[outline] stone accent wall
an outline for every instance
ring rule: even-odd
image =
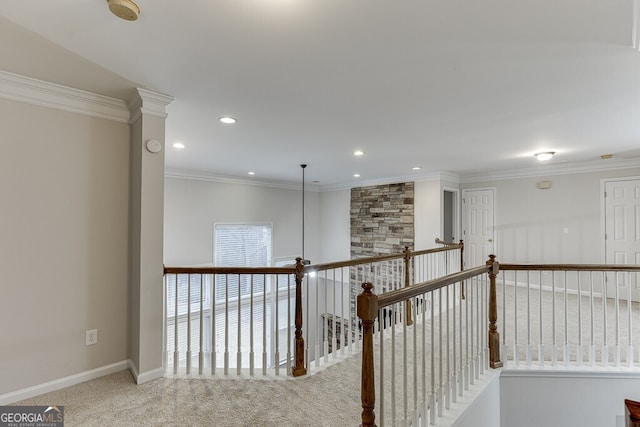
[[[357,258],[365,256],[382,255],[402,252],[406,246],[413,250],[414,240],[414,182],[354,188],[351,191],[351,258]]]
[[[410,250],[414,250],[414,182],[352,188],[351,193],[351,204],[350,208],[351,224],[351,259],[379,255],[396,254],[402,252],[407,245]],[[350,274],[350,289],[352,305],[352,314],[355,319],[355,298],[362,290],[359,278],[363,277],[363,272],[352,266]],[[381,271],[377,274],[390,274],[395,273],[390,271]]]

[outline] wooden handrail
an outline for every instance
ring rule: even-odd
[[[284,267],[224,267],[208,266],[178,267],[164,266],[164,274],[296,274],[296,269],[295,265]],[[308,265],[304,265],[304,272],[307,273],[373,263],[406,258],[405,250],[401,253],[388,255],[377,256],[327,263]],[[417,251],[409,251],[410,257],[453,250],[463,247],[462,242],[458,244],[453,244],[442,247],[428,249]]]
[[[460,246],[462,245],[461,241],[460,243],[458,243],[451,241],[445,241],[438,238],[436,238],[435,241],[436,244],[441,244],[447,246]]]
[[[512,264],[500,263],[500,269],[504,271],[575,271],[625,271],[640,272],[640,265],[628,264],[547,264]]]
[[[320,264],[309,265],[305,266],[305,272],[315,272],[320,271],[340,268],[372,263],[377,262],[387,261],[395,259],[402,259],[404,256],[403,252],[399,254],[387,255],[353,259],[344,261],[335,262]]]
[[[290,267],[168,267],[164,266],[164,274],[243,274],[296,274],[296,269],[294,266]]]
[[[408,287],[390,291],[378,296],[378,307],[381,308],[406,300],[425,293],[430,292],[449,285],[455,283],[471,278],[490,271],[490,267],[485,265],[461,272],[451,274],[444,277],[423,282]]]
[[[360,265],[386,261],[397,259],[402,259],[406,256],[404,250],[402,253],[396,254],[377,256],[362,258],[358,258],[350,260],[327,263],[310,265],[305,266],[305,272],[315,272],[320,271]],[[414,257],[427,254],[449,251],[463,247],[462,242],[461,243],[443,247],[433,248],[417,251],[410,251],[409,253],[410,257]]]

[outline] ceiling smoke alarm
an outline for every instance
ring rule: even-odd
[[[130,0],[107,0],[108,5],[111,12],[118,17],[125,20],[132,21],[137,20],[140,13],[140,9],[137,4]]]

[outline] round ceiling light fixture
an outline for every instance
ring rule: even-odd
[[[536,153],[535,156],[539,161],[543,161],[550,160],[553,156],[556,153],[554,152],[539,152],[541,153]]]
[[[140,9],[137,4],[130,0],[107,0],[108,5],[111,12],[118,17],[124,20],[131,21],[137,20],[140,13]]]
[[[237,121],[238,120],[234,118],[229,116],[224,116],[219,118],[219,121],[224,124],[235,124]]]

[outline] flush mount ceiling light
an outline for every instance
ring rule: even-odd
[[[236,119],[232,117],[225,116],[219,118],[219,121],[224,124],[234,124],[238,121]]]
[[[360,176],[360,174],[356,173],[354,173],[353,176],[355,178],[359,178]]]
[[[140,13],[140,9],[137,4],[130,0],[107,0],[108,5],[111,12],[118,17],[125,20],[129,21],[133,21],[137,20]]]
[[[545,161],[551,159],[555,153],[556,152],[539,152],[541,153],[536,153],[535,156],[539,161]]]
[[[184,149],[185,147],[185,145],[181,142],[175,142],[171,145],[175,148],[178,149]]]
[[[365,153],[361,150],[357,150],[353,152],[353,155],[356,156],[363,156],[364,154]]]
[[[420,166],[416,166],[412,167],[412,170],[420,170],[423,168]]]

